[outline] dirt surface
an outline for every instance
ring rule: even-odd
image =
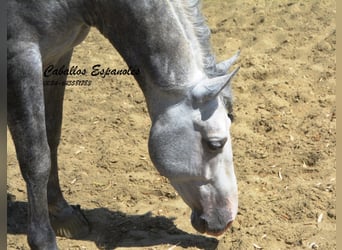
[[[212,30],[212,45],[219,61],[228,58],[241,48],[240,71],[234,80],[235,110],[235,122],[232,127],[234,158],[239,188],[239,213],[233,227],[223,236],[217,239],[196,233],[189,221],[190,211],[165,178],[161,177],[150,162],[147,149],[147,141],[150,123],[143,96],[133,77],[91,77],[92,85],[85,87],[68,87],[66,91],[62,140],[59,151],[60,173],[64,194],[71,204],[81,204],[93,227],[92,233],[83,240],[73,240],[57,237],[60,249],[213,249],[336,249],[336,107],[335,103],[336,69],[336,2],[331,0],[289,1],[241,0],[203,0],[203,11]],[[8,249],[29,249],[26,240],[26,189],[20,174],[11,140],[8,141],[8,192],[10,200],[8,207]],[[127,68],[126,64],[112,47],[96,30],[92,30],[86,40],[77,47],[71,64],[83,68],[90,68],[96,64],[114,68]]]

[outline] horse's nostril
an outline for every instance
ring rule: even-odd
[[[208,228],[208,224],[207,220],[206,220],[202,218],[200,218],[202,222],[202,226],[203,224],[206,229]]]

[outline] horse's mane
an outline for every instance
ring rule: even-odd
[[[201,56],[204,71],[209,78],[215,77],[220,74],[217,71],[216,64],[216,60],[212,50],[210,41],[211,33],[210,29],[207,24],[204,17],[201,12],[201,0],[180,0],[184,9],[185,9],[186,15],[188,19],[191,23],[193,25],[194,31],[200,46]],[[227,108],[229,113],[233,113],[233,106],[232,101],[233,98],[230,87],[224,91],[221,92],[220,96],[225,104],[226,108]]]
[[[198,40],[200,46],[203,68],[208,77],[212,77],[216,75],[216,62],[214,54],[212,52],[210,40],[211,32],[206,22],[204,17],[201,12],[201,4],[200,0],[180,0],[181,4],[185,11],[185,13],[188,19],[193,26],[195,34]]]

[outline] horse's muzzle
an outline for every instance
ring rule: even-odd
[[[200,215],[195,211],[193,211],[191,215],[191,221],[192,225],[197,231],[201,233],[205,233],[212,236],[217,236],[215,237],[222,235],[229,228],[230,228],[233,222],[233,219],[227,219],[226,222],[220,218],[211,219],[213,218],[207,218],[207,216]]]

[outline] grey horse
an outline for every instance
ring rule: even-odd
[[[28,242],[31,249],[48,250],[58,249],[55,234],[70,237],[77,237],[89,233],[89,224],[79,208],[68,204],[61,192],[58,175],[57,150],[61,134],[64,85],[47,86],[43,84],[46,79],[43,73],[44,69],[50,65],[68,68],[74,47],[85,39],[91,26],[95,26],[111,43],[123,57],[128,66],[136,65],[140,72],[135,78],[144,94],[152,123],[148,144],[151,159],[160,174],[166,176],[188,206],[192,209],[191,222],[194,228],[200,232],[212,235],[219,235],[225,232],[237,215],[238,199],[237,183],[234,171],[230,132],[231,120],[226,114],[232,112],[232,98],[230,82],[238,69],[228,73],[230,66],[238,59],[238,53],[226,61],[217,64],[210,47],[210,31],[200,11],[200,5],[197,0],[20,0],[9,0],[8,8],[8,124],[15,146],[18,160],[23,177],[26,183],[28,196]],[[58,82],[66,82],[67,74],[55,74],[52,79]]]

